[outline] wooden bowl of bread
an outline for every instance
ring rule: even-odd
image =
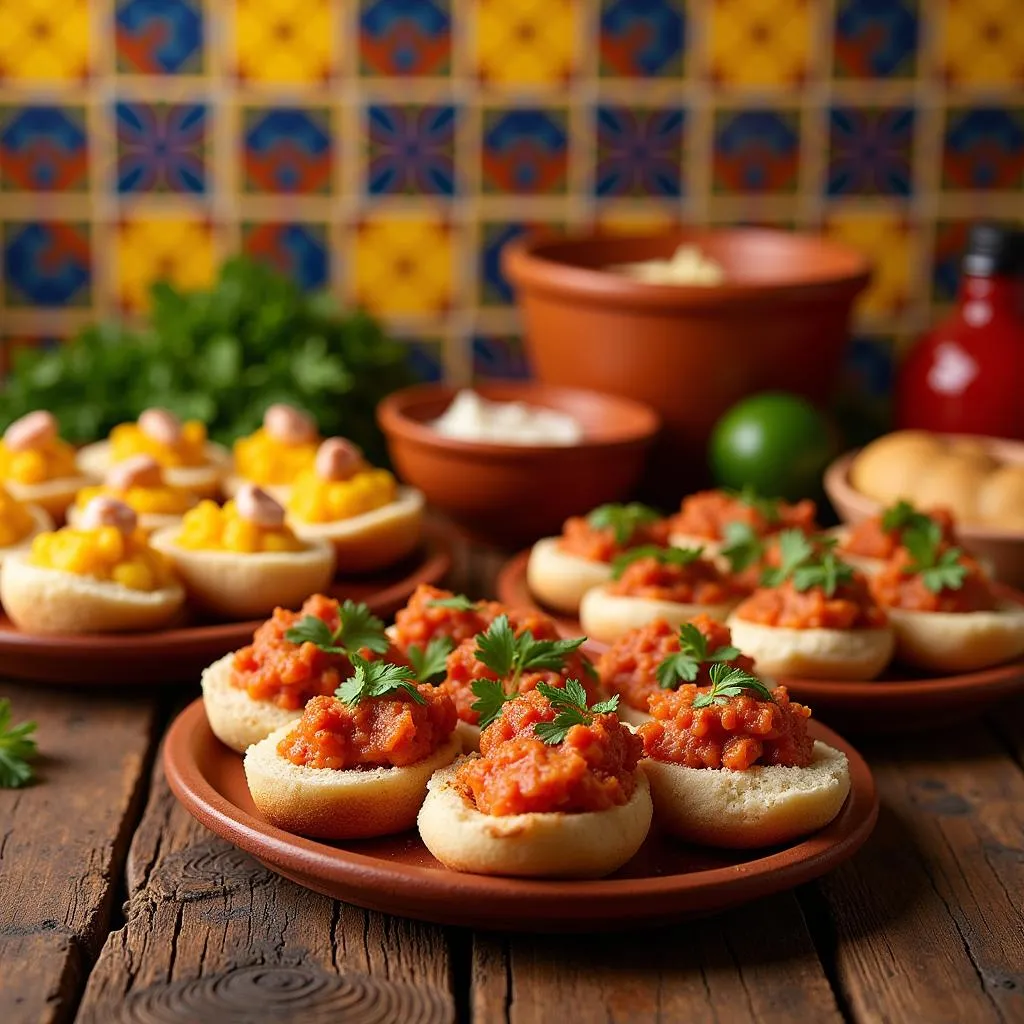
[[[987,560],[998,580],[1016,587],[1024,587],[1024,442],[973,435],[948,435],[908,430],[887,434],[859,450],[848,452],[833,462],[825,473],[825,489],[839,516],[847,522],[857,522],[904,498],[920,508],[946,507],[954,514],[965,545],[977,556]]]

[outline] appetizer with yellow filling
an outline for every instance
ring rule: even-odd
[[[286,524],[284,509],[269,494],[249,483],[240,489],[234,499],[222,507],[205,500],[185,514],[180,525],[155,532],[151,543],[172,561],[188,591],[190,601],[199,609],[218,616],[243,619],[269,615],[276,606],[296,607],[310,594],[323,590],[333,577],[334,551],[326,541],[300,540]]]
[[[208,440],[205,424],[197,420],[182,421],[170,411],[162,408],[149,408],[142,412],[136,422],[120,424],[112,430],[109,439],[86,446],[78,454],[78,465],[82,472],[96,479],[102,479],[112,466],[139,455],[148,455],[157,461],[163,469],[167,484],[190,491],[201,497],[215,497],[219,495],[229,460],[229,454],[223,447]]]
[[[359,449],[344,438],[329,438],[320,445],[312,466],[295,477],[287,503],[288,521],[299,538],[327,540],[334,546],[338,571],[342,573],[371,571],[387,567],[409,555],[419,544],[422,532],[424,498],[417,489],[399,487],[392,473],[367,465]]]
[[[572,517],[566,521],[561,536],[541,539],[532,547],[527,568],[527,581],[532,594],[545,605],[557,611],[575,614],[585,593],[592,588],[607,582],[612,578],[612,564],[616,558],[637,547],[667,545],[668,526],[655,510],[639,503],[624,505],[610,504],[597,507],[585,517]]]
[[[42,507],[17,500],[0,484],[0,568],[6,556],[27,549],[36,535],[53,529],[54,525],[50,516]]]
[[[651,698],[666,690],[674,690],[684,683],[694,683],[699,686],[709,685],[711,668],[718,663],[753,671],[754,662],[732,645],[731,633],[727,626],[702,613],[677,627],[660,618],[638,629],[629,631],[617,640],[601,655],[597,666],[600,682],[606,691],[619,694],[619,717],[636,726],[649,719],[648,705]]]
[[[883,570],[870,579],[873,596],[885,610],[895,631],[897,656],[906,664],[942,672],[967,672],[1008,661],[1024,653],[1024,606],[1001,598],[977,562],[947,540],[938,522],[930,522],[903,532],[901,545]]]
[[[79,491],[67,514],[68,524],[75,526],[85,508],[95,497],[105,496],[115,498],[125,503],[137,513],[140,528],[149,533],[179,523],[186,512],[198,503],[198,497],[190,491],[170,484],[166,481],[162,467],[151,455],[138,455],[117,463],[109,469],[102,484],[86,487]]]
[[[78,469],[74,448],[59,437],[57,421],[49,412],[38,410],[22,417],[9,425],[0,439],[0,483],[17,501],[39,506],[57,523],[63,522],[66,510],[79,490],[91,481]]]
[[[615,871],[633,857],[646,838],[653,817],[648,781],[638,764],[643,743],[615,715],[617,697],[591,706],[584,687],[570,679],[562,689],[543,684],[504,703],[498,718],[482,732],[479,755],[465,757],[433,776],[417,822],[422,840],[433,855],[450,869],[483,874],[531,877],[598,878]]]
[[[728,621],[735,645],[755,659],[760,671],[773,675],[856,680],[873,679],[888,664],[894,649],[894,635],[886,615],[872,597],[865,577],[839,558],[834,551],[835,540],[821,537],[810,539],[796,529],[780,534],[777,567],[767,569],[764,576],[764,585],[736,607]]]
[[[303,835],[331,839],[348,839],[392,834],[412,828],[426,793],[427,784],[434,772],[452,762],[461,748],[454,731],[457,715],[449,697],[435,687],[417,684],[410,668],[381,661],[369,662],[353,655],[353,674],[331,695],[315,696],[307,703],[299,720],[281,727],[247,750],[243,766],[252,798],[259,812],[274,826]]]
[[[808,735],[806,724],[811,709],[789,700],[785,686],[769,689],[764,682],[743,669],[715,663],[710,669],[710,687],[686,685],[650,698],[651,720],[637,729],[646,757],[641,763],[649,779],[658,824],[669,834],[690,842],[725,848],[754,848],[784,843],[822,828],[837,816],[851,788],[847,756]]]
[[[716,563],[703,557],[702,548],[670,548],[642,547],[625,553],[615,560],[612,569],[612,582],[591,589],[584,595],[580,608],[580,619],[584,632],[599,641],[612,642],[627,632],[660,618],[676,626],[703,612],[714,619],[724,620],[734,606],[749,593],[749,588],[730,574],[722,571]]]
[[[278,606],[269,620],[255,630],[252,643],[217,660],[203,671],[201,682],[205,709],[212,731],[225,745],[242,752],[280,727],[295,720],[311,697],[331,695],[352,672],[351,656],[357,654],[368,660],[387,652],[389,646],[381,620],[374,616],[366,605],[346,600],[343,604],[317,593],[307,599],[298,613]]]
[[[276,403],[266,409],[261,427],[252,434],[238,439],[233,446],[233,470],[226,480],[224,488],[227,495],[232,498],[243,483],[251,483],[261,487],[283,504],[287,502],[292,485],[298,476],[313,466],[320,440],[319,430],[314,420],[302,410],[283,403]]]
[[[112,498],[98,497],[83,510],[78,526],[37,534],[28,550],[7,556],[0,579],[0,602],[15,625],[26,632],[54,634],[135,631],[153,629],[167,625],[180,611],[186,596],[166,557],[150,547],[132,509]]]

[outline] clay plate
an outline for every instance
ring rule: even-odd
[[[194,680],[204,667],[224,654],[247,644],[260,621],[185,625],[148,633],[127,634],[41,636],[19,632],[0,611],[0,666],[5,677],[74,685],[142,685]],[[377,615],[388,617],[401,607],[420,583],[439,584],[451,566],[451,544],[449,532],[435,524],[426,524],[421,551],[391,569],[376,575],[336,579],[329,591],[332,597],[366,602]]]
[[[983,713],[998,701],[1024,690],[1024,658],[975,672],[944,676],[933,676],[894,664],[887,669],[885,678],[871,681],[841,681],[795,678],[780,679],[794,698],[809,705],[816,717],[842,726],[847,731],[861,733],[892,734],[942,726]],[[498,599],[511,606],[536,609],[553,616],[563,637],[577,637],[584,633],[579,621],[563,615],[554,615],[532,596],[526,583],[526,566],[530,552],[522,552],[508,561],[499,572],[496,588]],[[607,644],[589,640],[583,649],[594,659],[607,649]],[[1024,593],[1000,586],[1001,595],[1024,604]]]
[[[869,836],[877,819],[878,801],[871,773],[861,756],[845,741],[818,723],[811,723],[811,735],[847,753],[852,779],[852,790],[838,817],[826,828],[793,846],[746,852],[705,850],[676,843],[653,831],[637,855],[615,875],[596,881],[552,881],[499,878],[453,872],[436,862],[413,831],[381,839],[332,843],[302,838],[272,827],[258,816],[247,789],[240,756],[226,748],[211,734],[201,699],[190,704],[170,727],[163,752],[167,779],[178,800],[207,828],[254,856],[272,870],[312,890],[366,908],[442,924],[517,931],[589,931],[668,922],[717,911],[807,882],[850,858]]]

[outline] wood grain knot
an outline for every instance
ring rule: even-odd
[[[167,856],[153,873],[147,887],[160,897],[184,901],[194,901],[268,883],[274,876],[247,854],[218,840],[197,843]]]
[[[406,1024],[440,1024],[453,1020],[454,1010],[443,993],[431,988],[421,988],[360,975],[336,975],[308,966],[248,965],[190,980],[154,986],[131,993],[122,1005],[119,1020],[125,1024],[180,1024],[183,1020],[199,1024],[259,1024],[264,1021],[278,1024],[300,1009],[303,1024],[383,1024],[400,1021]]]

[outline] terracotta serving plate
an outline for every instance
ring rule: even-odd
[[[164,765],[169,784],[180,801],[202,824],[278,873],[314,891],[370,909],[443,924],[516,931],[589,931],[668,922],[713,912],[799,885],[828,871],[852,856],[868,837],[877,819],[878,801],[871,773],[863,759],[847,742],[818,723],[812,723],[812,735],[844,751],[849,760],[853,788],[839,815],[829,826],[796,845],[764,851],[714,851],[678,844],[653,831],[637,855],[615,875],[596,881],[554,881],[499,878],[453,872],[436,862],[414,832],[372,840],[331,843],[298,837],[267,824],[258,815],[248,793],[240,756],[224,747],[210,731],[201,700],[196,700],[174,721],[165,741]]]
[[[0,674],[6,677],[63,684],[137,686],[195,680],[204,666],[249,642],[260,621],[189,624],[149,633],[45,636],[22,633],[0,611]],[[401,607],[420,583],[438,584],[451,567],[451,543],[446,530],[428,523],[420,551],[388,571],[370,576],[336,579],[329,592],[332,596],[366,602],[377,615],[388,617]]]
[[[945,676],[933,676],[894,664],[887,669],[884,678],[870,681],[842,681],[794,678],[780,679],[794,698],[809,705],[816,717],[840,725],[847,731],[893,734],[945,725],[986,711],[996,702],[1024,690],[1024,658],[1009,663],[974,672]],[[531,594],[526,581],[526,566],[530,552],[522,552],[508,561],[500,571],[496,587],[498,600],[513,606],[536,609],[551,615]],[[570,617],[553,615],[563,636],[581,636],[583,631],[579,621]],[[584,648],[591,657],[596,657],[608,647],[597,641],[588,641]],[[1004,587],[999,590],[1004,596],[1024,604],[1024,593]]]

